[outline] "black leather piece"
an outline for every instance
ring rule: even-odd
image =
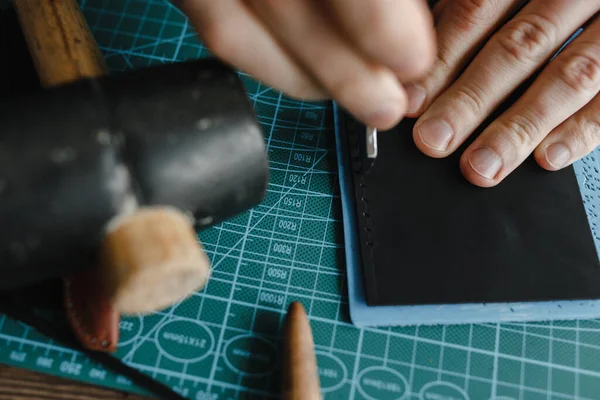
[[[415,146],[412,137],[413,120],[405,120],[394,129],[379,134],[379,156],[368,174],[353,173],[354,192],[367,301],[371,305],[390,305],[519,302],[550,300],[600,299],[600,265],[573,168],[567,168],[558,172],[545,172],[531,158],[495,188],[479,188],[467,182],[459,171],[459,158],[468,143],[447,159],[432,159],[422,154]],[[349,154],[356,154],[354,141],[349,140]]]

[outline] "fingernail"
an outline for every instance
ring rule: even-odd
[[[405,86],[405,89],[408,99],[407,113],[416,113],[420,111],[425,101],[427,93],[423,87],[419,85],[415,84],[409,84]]]
[[[483,147],[473,151],[469,156],[469,163],[475,172],[487,179],[493,179],[502,167],[502,161],[499,155],[488,147]]]
[[[549,164],[554,168],[558,169],[563,167],[567,164],[571,157],[571,154],[569,150],[564,144],[560,143],[554,143],[546,148],[546,159]]]
[[[418,134],[423,143],[427,146],[435,150],[444,151],[448,146],[453,136],[453,132],[452,129],[448,123],[440,119],[431,119],[425,121],[418,126]]]

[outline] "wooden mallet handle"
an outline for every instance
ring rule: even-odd
[[[83,78],[96,78],[108,73],[108,68],[87,23],[78,6],[74,0],[16,0],[14,4],[29,50],[42,85],[46,87],[67,83]]]
[[[106,277],[111,301],[118,311],[126,314],[147,313],[162,309],[200,289],[205,285],[210,273],[210,263],[202,248],[194,231],[192,223],[182,211],[166,207],[140,208],[131,215],[117,216],[107,227],[106,237],[101,246],[102,264],[98,267],[104,270],[101,275]],[[78,5],[74,0],[16,0],[14,5],[41,83],[45,87],[68,83],[79,79],[100,77],[108,72],[105,61]]]

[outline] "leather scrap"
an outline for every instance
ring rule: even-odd
[[[64,297],[66,312],[71,327],[77,338],[84,347],[89,350],[107,352],[114,352],[117,348],[119,337],[119,331],[120,313],[111,305],[103,285],[104,280],[100,276],[101,268],[94,267],[84,269],[64,278]]]

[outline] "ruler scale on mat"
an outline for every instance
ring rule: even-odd
[[[262,125],[271,161],[271,181],[267,199],[256,208],[199,235],[214,263],[214,274],[206,290],[168,309],[146,317],[123,318],[118,358],[172,387],[190,399],[223,399],[276,397],[279,362],[280,329],[285,308],[293,299],[303,302],[310,316],[316,345],[325,399],[600,399],[600,320],[541,323],[515,323],[370,329],[358,329],[350,323],[347,304],[342,217],[338,186],[332,111],[328,104],[294,102],[245,76],[244,80]],[[179,11],[163,0],[85,0],[80,3],[112,71],[118,71],[209,55]],[[126,378],[112,375],[72,350],[58,346],[25,326],[0,315],[0,362],[124,390],[138,391]],[[586,200],[597,198],[598,159],[593,155],[577,166]],[[593,221],[597,218],[593,206],[587,206]]]

